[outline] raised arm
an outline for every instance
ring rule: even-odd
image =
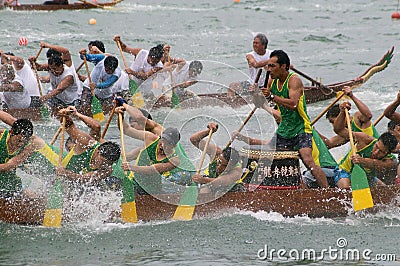
[[[135,56],[136,57],[139,52],[143,49],[141,48],[135,48],[127,46],[126,44],[121,41],[120,35],[115,35],[113,38],[114,41],[118,43],[119,42],[121,46],[122,50],[123,51],[131,54]]]
[[[347,96],[351,98],[351,99],[355,104],[359,112],[356,112],[354,116],[354,120],[358,126],[362,127],[364,126],[368,126],[371,124],[372,114],[370,110],[366,104],[365,104],[353,94],[351,87],[347,86],[343,87],[343,91]]]
[[[208,136],[210,131],[210,129],[212,129],[214,133],[218,130],[218,124],[214,123],[210,123],[207,125],[207,129],[202,130],[195,133],[191,135],[190,140],[193,145],[199,149],[202,150],[204,149],[206,142],[204,138]],[[212,158],[214,158],[216,154],[221,152],[221,148],[220,148],[215,144],[210,142],[207,148],[207,149],[206,153]]]
[[[53,49],[61,53],[62,54],[62,58],[65,64],[69,67],[71,67],[73,62],[72,61],[71,55],[68,48],[62,46],[54,45],[44,42],[40,42],[40,45],[42,48],[46,48]]]
[[[395,100],[385,109],[384,114],[387,118],[397,123],[400,123],[400,113],[396,112],[397,107],[400,105],[400,91],[399,91]]]

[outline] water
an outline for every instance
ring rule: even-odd
[[[370,64],[376,63],[386,51],[399,43],[399,21],[392,21],[390,17],[396,9],[396,1],[314,1],[310,0],[284,1],[242,1],[238,4],[231,1],[124,1],[113,9],[47,12],[15,12],[7,10],[0,11],[0,49],[25,57],[37,55],[40,40],[70,48],[75,64],[79,65],[78,53],[90,40],[99,39],[105,43],[107,51],[119,56],[118,48],[111,38],[117,33],[130,46],[148,48],[164,41],[172,45],[171,55],[191,60],[213,61],[203,73],[204,77],[226,85],[231,81],[241,80],[247,72],[244,54],[251,50],[252,35],[257,32],[265,32],[269,39],[269,49],[283,49],[288,53],[295,67],[326,84],[355,78],[364,72]],[[346,238],[349,248],[361,250],[371,249],[374,254],[400,254],[398,237],[400,221],[399,209],[389,208],[376,214],[350,214],[347,218],[329,219],[313,219],[306,217],[285,218],[275,213],[253,213],[243,212],[184,222],[140,223],[136,225],[104,224],[100,218],[84,222],[66,224],[60,229],[0,224],[0,265],[7,265],[162,265],[210,265],[305,264],[318,265],[322,264],[395,265],[399,262],[329,260],[319,261],[302,261],[278,259],[262,261],[257,258],[257,252],[264,247],[289,250],[336,248],[338,238]],[[214,142],[225,145],[229,131],[235,130],[251,109],[251,105],[238,109],[206,107],[181,113],[161,111],[154,112],[153,116],[161,123],[180,127],[183,131],[183,141],[187,146],[190,133],[204,126],[209,116],[221,124],[220,131],[212,137]],[[375,75],[364,85],[355,91],[356,95],[369,106],[376,119],[396,96],[398,89],[398,52],[396,47],[392,61],[387,69]],[[272,128],[273,122],[263,111],[258,111],[250,121],[244,132],[253,136],[268,135],[267,128]],[[49,141],[59,125],[55,120],[36,124],[36,132]],[[326,107],[330,101],[308,105],[309,116],[314,117]],[[328,136],[332,135],[331,127],[323,117],[315,127]],[[107,136],[118,142],[118,132],[114,123]],[[18,46],[19,36],[27,36],[29,43],[26,47]],[[381,131],[386,129],[387,119],[383,119],[377,127]],[[337,147],[332,153],[338,158],[345,150]],[[198,159],[200,152],[190,149],[188,154]],[[129,139],[126,144],[128,149],[139,144]],[[97,19],[97,25],[88,25],[89,18]],[[41,180],[28,179],[32,187]],[[45,59],[43,53],[39,58],[39,63]],[[236,141],[234,147],[242,147]],[[42,1],[32,0],[36,4]],[[129,63],[133,58],[127,57]]]

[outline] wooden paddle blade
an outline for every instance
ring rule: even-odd
[[[105,117],[103,112],[101,103],[99,101],[96,96],[93,96],[92,98],[91,111],[92,109],[93,118],[98,121],[101,122],[105,120]]]
[[[197,185],[196,183],[192,183],[189,187],[187,187],[179,203],[179,205],[176,210],[173,217],[173,220],[191,220],[193,216],[198,196],[198,190]]]
[[[50,227],[61,227],[62,214],[63,196],[63,190],[62,185],[59,179],[56,179],[54,184],[50,191],[48,198],[47,203],[46,209],[43,222],[43,226]]]
[[[138,220],[137,216],[135,199],[134,194],[134,188],[133,183],[131,179],[125,175],[122,182],[122,188],[123,196],[121,200],[121,219],[126,223],[136,223]]]
[[[353,205],[354,211],[357,211],[373,207],[374,205],[371,193],[368,182],[367,177],[365,172],[359,165],[355,164],[353,168],[353,170],[351,174],[351,184],[353,201]]]

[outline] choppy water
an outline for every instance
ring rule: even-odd
[[[107,52],[119,55],[118,48],[112,40],[113,35],[119,34],[128,45],[147,48],[162,42],[171,43],[173,56],[217,62],[204,71],[203,75],[225,85],[231,81],[244,79],[240,71],[247,72],[244,54],[251,50],[252,35],[258,31],[268,34],[270,49],[281,49],[286,50],[296,68],[316,78],[321,78],[323,83],[331,83],[355,78],[364,72],[370,64],[377,62],[384,53],[394,45],[395,54],[391,63],[386,70],[373,76],[368,82],[356,91],[358,97],[369,106],[375,118],[379,116],[398,91],[399,54],[398,49],[400,21],[392,21],[390,16],[396,9],[396,1],[314,1],[310,0],[282,1],[242,1],[238,4],[231,1],[125,1],[110,10],[63,11],[53,12],[15,12],[7,10],[0,10],[0,49],[13,52],[24,57],[36,55],[40,40],[70,48],[76,65],[80,63],[77,50],[86,47],[90,40],[99,39],[105,42]],[[301,250],[310,249],[320,250],[338,247],[336,241],[340,238],[346,238],[349,248],[361,250],[371,249],[374,254],[396,254],[400,256],[398,239],[400,220],[399,209],[390,208],[375,214],[366,215],[360,214],[338,219],[284,218],[274,213],[250,213],[244,212],[208,219],[198,219],[188,222],[142,223],[136,225],[102,224],[101,219],[75,224],[67,224],[61,229],[19,226],[0,223],[0,265],[7,265],[159,265],[163,264],[180,265],[285,264],[384,265],[378,261],[349,262],[344,260],[304,261],[270,260],[262,261],[257,258],[257,252],[267,245],[269,249]],[[206,124],[205,113],[223,125],[223,129],[213,137],[218,144],[225,145],[228,131],[235,130],[252,108],[248,106],[237,110],[208,107],[179,113],[154,112],[157,121],[177,126],[184,124],[184,142],[188,143],[187,135]],[[271,128],[274,122],[262,112],[257,110],[256,118],[250,120],[247,133],[254,136],[263,136],[266,129],[258,129],[259,124]],[[58,126],[54,120],[36,125],[36,132],[49,140]],[[315,117],[328,105],[328,101],[307,106],[310,116]],[[315,126],[329,137],[332,128],[322,119]],[[26,36],[30,43],[25,47],[18,46],[19,36]],[[118,133],[114,124],[108,136],[118,142]],[[387,120],[383,119],[378,127],[381,131],[385,129]],[[204,117],[191,123],[187,122],[187,117]],[[32,187],[37,186],[38,179],[27,179]],[[343,153],[343,149],[336,149],[332,152],[337,157]],[[89,18],[97,19],[97,25],[88,25]],[[128,140],[127,147],[134,147],[138,143]],[[189,155],[198,156],[198,151],[188,151]],[[227,64],[238,69],[234,71],[222,64]],[[387,261],[385,265],[396,265]],[[38,61],[45,59],[43,54]],[[31,3],[41,3],[36,0]]]

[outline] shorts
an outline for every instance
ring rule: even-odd
[[[303,172],[302,177],[303,182],[310,188],[318,188],[319,186],[316,179],[312,174],[310,170],[307,170]],[[331,167],[322,167],[321,165],[321,168],[325,174],[327,178],[329,186],[330,187],[336,187],[336,184],[334,176],[335,176],[335,168]]]
[[[334,179],[336,187],[338,182],[338,181],[343,178],[347,178],[351,180],[351,173],[349,173],[346,171],[337,167],[336,167],[334,171],[335,171]],[[368,180],[369,185],[372,186],[376,184],[376,183],[379,179],[376,177],[375,176],[372,180]]]
[[[72,103],[65,103],[59,99],[54,97],[51,97],[47,102],[48,106],[54,108],[67,108],[68,106],[72,106],[79,107],[81,103],[81,100],[79,99],[74,100]]]
[[[308,133],[301,133],[296,136],[296,137],[288,139],[283,137],[278,134],[274,135],[271,141],[271,143],[276,143],[276,149],[279,150],[298,150],[304,148],[312,148],[312,134]]]
[[[31,100],[30,107],[33,108],[38,108],[42,106],[42,104],[40,100],[40,97],[38,96],[31,96]]]

